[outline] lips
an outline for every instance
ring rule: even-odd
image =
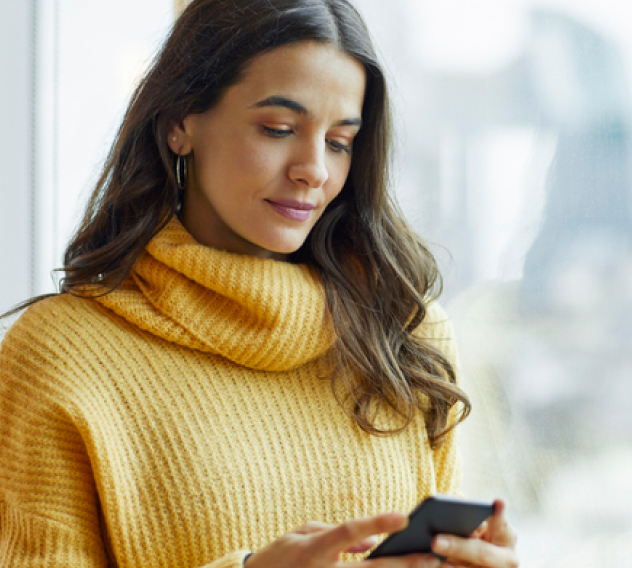
[[[276,200],[265,200],[274,210],[285,218],[297,221],[306,221],[309,217],[312,210],[315,209],[315,205],[309,203],[292,200],[274,199]]]

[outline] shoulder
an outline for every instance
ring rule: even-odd
[[[84,326],[87,318],[101,312],[94,301],[66,294],[59,294],[39,301],[27,308],[7,332],[3,344],[7,341],[25,336],[32,338],[43,338],[49,336],[59,335],[63,336],[78,326]]]
[[[58,367],[76,363],[82,353],[86,353],[96,337],[104,333],[106,320],[110,319],[103,309],[93,300],[77,297],[67,294],[60,294],[40,301],[27,308],[7,332],[2,341],[0,352],[3,366],[15,365],[24,370],[31,368],[35,369],[45,364],[48,368],[52,362]]]
[[[28,406],[32,411],[57,416],[62,410],[72,416],[85,400],[87,396],[98,397],[100,382],[108,372],[107,362],[126,336],[119,322],[94,300],[63,294],[42,300],[30,306],[9,329],[0,346],[0,408],[12,400]]]

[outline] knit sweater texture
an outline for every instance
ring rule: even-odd
[[[305,266],[218,251],[197,243],[175,218],[149,244],[122,287],[96,300],[63,294],[37,303],[27,310],[6,334],[0,350],[0,568],[121,567],[238,568],[246,555],[310,520],[334,523],[393,510],[408,511],[429,494],[458,492],[460,470],[453,432],[438,451],[430,450],[422,415],[400,436],[382,437],[366,434],[347,416],[332,394],[331,380],[335,336],[318,278]],[[433,304],[418,331],[453,361],[455,356],[450,323],[439,307]]]

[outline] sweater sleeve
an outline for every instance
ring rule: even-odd
[[[433,459],[435,466],[437,486],[437,492],[443,494],[457,496],[462,496],[461,488],[462,474],[462,461],[457,442],[457,430],[453,430],[448,433],[442,446],[433,452]]]
[[[131,567],[128,561],[116,561],[104,528],[105,524],[89,454],[80,431],[80,412],[68,400],[68,362],[58,353],[65,348],[63,338],[47,338],[37,317],[27,312],[8,332],[0,347],[0,568],[104,568],[108,566]],[[241,568],[248,551],[234,551],[202,568]]]
[[[0,349],[0,567],[15,568],[25,567],[36,568],[70,566],[81,568],[94,568],[108,565],[99,529],[97,497],[89,460],[83,442],[66,409],[59,405],[54,386],[47,387],[46,379],[61,363],[49,360],[40,338],[32,337],[28,324],[31,318],[23,316],[7,334]]]
[[[433,459],[436,477],[437,492],[448,495],[461,495],[462,467],[462,461],[458,446],[458,427],[451,430],[446,436],[443,443],[438,449],[433,451]],[[425,338],[447,358],[454,367],[457,380],[457,386],[459,386],[459,362],[453,326],[447,313],[437,303],[433,303],[428,307],[427,324],[423,326]],[[462,407],[460,403],[451,408],[448,424],[454,424],[457,420]]]

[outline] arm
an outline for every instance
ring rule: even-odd
[[[74,348],[66,337],[51,329],[51,315],[37,305],[23,316],[9,332],[0,348],[0,568],[65,568],[69,566],[80,568],[101,568],[107,566],[127,568],[153,564],[140,558],[145,550],[142,544],[149,539],[164,542],[171,536],[165,524],[159,525],[141,513],[129,517],[121,540],[110,513],[102,507],[99,495],[98,457],[92,449],[91,434],[85,423],[86,405],[92,405],[89,410],[99,413],[107,412],[105,404],[101,405],[99,396],[78,404],[73,388],[78,391],[86,385],[87,378],[82,370],[100,364],[88,352]],[[205,568],[240,568],[248,551],[231,552],[211,562]],[[204,562],[187,564],[173,557],[173,563],[188,568],[193,568]],[[100,463],[101,474],[107,476],[111,473],[106,464]],[[107,397],[97,384],[93,383],[101,397]],[[116,436],[116,432],[109,430],[103,436]]]
[[[46,372],[46,362],[34,339],[29,337],[28,328],[22,323],[8,333],[0,350],[0,552],[0,564],[3,568],[67,566],[94,568],[106,566],[107,560],[99,529],[97,495],[83,441],[65,413],[56,403],[56,393],[42,388],[41,378]]]

